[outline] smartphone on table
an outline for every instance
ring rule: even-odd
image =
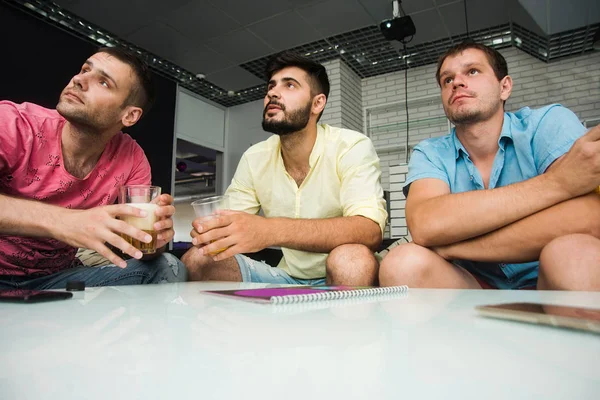
[[[505,303],[507,304],[484,305],[475,307],[477,311],[481,316],[503,319],[568,328],[588,331],[600,333],[600,309],[566,306],[549,304],[527,303]]]
[[[42,290],[11,289],[10,289],[6,290],[0,290],[0,301],[9,302],[30,303],[68,299],[74,295],[70,292]]]

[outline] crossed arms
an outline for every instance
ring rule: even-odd
[[[416,181],[411,185],[406,207],[408,225],[415,243],[432,249],[446,259],[463,259],[492,262],[525,262],[537,260],[544,245],[556,237],[571,233],[586,233],[600,237],[600,195],[591,192],[600,184],[600,127],[596,127],[576,141],[570,151],[558,159],[543,174],[522,182],[494,189],[451,194],[447,183],[436,179],[424,179]]]

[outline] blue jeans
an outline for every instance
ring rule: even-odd
[[[326,278],[306,279],[296,278],[291,276],[284,270],[276,267],[272,267],[263,261],[263,262],[252,259],[244,255],[236,254],[235,258],[239,266],[243,282],[253,282],[279,284],[314,285],[325,285],[326,281]]]
[[[32,278],[16,276],[0,278],[0,289],[11,289],[15,288],[40,290],[49,289],[61,289],[66,287],[67,281],[83,281],[87,287],[100,286],[112,286],[146,284],[181,282],[187,281],[187,269],[179,259],[168,253],[164,253],[154,259],[146,261],[133,259],[127,260],[127,267],[123,269],[114,265],[108,265],[100,267],[90,267],[80,266],[67,269],[47,276]]]

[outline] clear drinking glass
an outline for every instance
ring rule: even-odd
[[[194,208],[195,214],[197,218],[208,219],[214,218],[217,211],[224,210],[229,208],[229,200],[228,196],[224,195],[218,195],[197,200],[191,203],[192,207]],[[215,255],[227,249],[223,248],[209,254]],[[215,241],[213,240],[211,243]]]
[[[124,239],[134,247],[138,249],[144,254],[152,254],[156,252],[157,240],[157,233],[154,229],[154,223],[158,220],[155,212],[158,207],[157,201],[161,193],[161,188],[157,186],[145,185],[125,185],[120,188],[119,197],[119,203],[129,205],[143,210],[147,213],[146,217],[120,216],[119,218],[125,222],[143,231],[152,237],[152,241],[149,243],[142,242],[125,234],[120,234]]]

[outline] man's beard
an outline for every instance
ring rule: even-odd
[[[499,106],[501,108],[504,106],[501,100],[498,104],[494,100],[488,99],[488,101],[480,101],[471,107],[452,111],[446,109],[444,110],[449,121],[456,125],[465,125],[472,124],[488,120],[490,118],[494,115]],[[470,95],[477,100],[478,98],[475,94],[471,93]]]
[[[486,119],[483,112],[480,110],[465,110],[465,111],[449,114],[447,116],[450,121],[455,125],[470,124],[474,123],[479,122]]]
[[[65,101],[60,100],[56,107],[57,112],[73,125],[79,127],[82,131],[93,134],[99,134],[114,125],[120,111],[111,112],[107,111],[100,113],[93,113],[86,109],[71,107],[69,103]]]
[[[285,106],[275,102],[271,102],[266,105],[263,114],[262,127],[264,131],[273,133],[281,136],[290,134],[302,130],[307,126],[311,113],[310,113],[312,105],[310,102],[303,108],[292,111],[287,115],[285,111]],[[266,119],[266,116],[268,105],[275,104],[281,108],[281,110],[284,114],[284,119],[277,121],[273,119],[269,120]]]

